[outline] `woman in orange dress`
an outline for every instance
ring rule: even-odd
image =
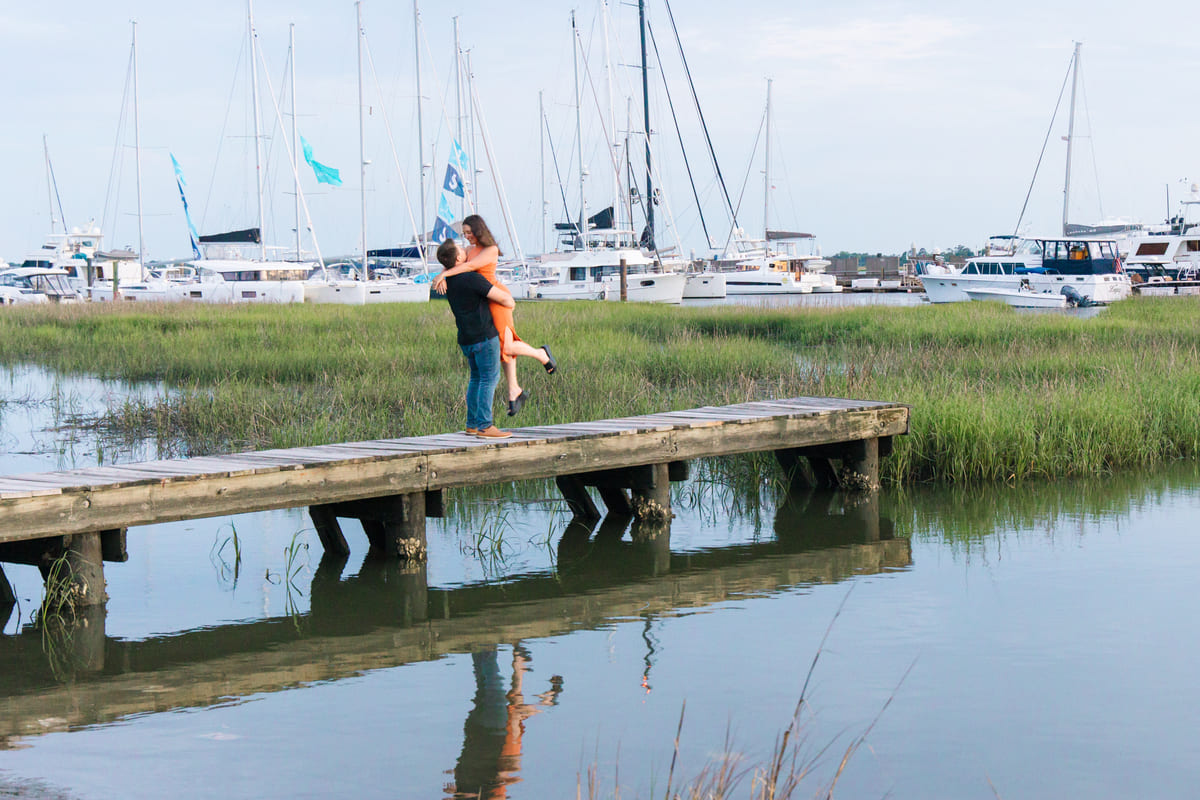
[[[494,323],[500,338],[501,350],[501,364],[506,380],[509,416],[516,415],[528,399],[528,393],[519,386],[515,360],[517,356],[531,357],[540,362],[548,373],[555,373],[557,365],[547,346],[535,348],[522,341],[516,334],[513,319],[513,311],[495,303],[489,303]],[[478,214],[471,214],[462,221],[462,233],[469,245],[465,262],[441,273],[434,281],[433,287],[436,292],[445,292],[445,278],[468,271],[476,271],[494,285],[502,286],[495,274],[500,252],[493,236],[483,219]]]

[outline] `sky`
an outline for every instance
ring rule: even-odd
[[[651,144],[659,244],[702,257],[725,245],[733,225],[725,192],[748,236],[769,228],[812,232],[824,254],[980,247],[988,235],[1014,232],[1054,236],[1061,228],[1069,85],[1052,124],[1075,42],[1082,42],[1070,208],[1073,223],[1118,217],[1159,223],[1200,173],[1200,106],[1195,97],[1200,51],[1170,31],[1198,29],[1200,6],[1151,0],[1136,7],[1116,2],[838,2],[674,0],[671,8],[725,188],[722,192],[683,70],[665,0],[645,0],[650,27]],[[353,2],[256,0],[266,240],[284,247],[295,241],[295,194],[286,148],[291,146],[289,26],[295,24],[297,124],[317,160],[340,170],[343,186],[319,185],[301,160],[301,191],[319,250],[327,258],[360,253],[364,220],[368,248],[402,245],[420,225],[419,162],[426,163],[425,227],[431,230],[449,147],[460,125],[455,99],[455,21],[470,65],[479,112],[461,122],[476,168],[473,198],[507,254],[534,254],[555,246],[549,226],[579,213],[581,159],[588,213],[612,204],[628,138],[633,172],[644,191],[641,60],[636,3],[611,3],[606,38],[600,2],[420,0],[417,38],[412,2],[362,2],[365,37],[362,130],[366,167],[360,170],[359,39]],[[0,4],[0,146],[8,158],[0,201],[0,258],[18,260],[39,247],[52,227],[99,224],[106,248],[137,247],[136,156],[140,152],[144,241],[148,260],[186,259],[191,250],[170,154],[182,165],[192,217],[202,234],[257,225],[246,6],[243,0],[86,2],[47,0]],[[132,20],[137,22],[138,140],[129,95]],[[423,150],[418,150],[416,37],[419,42]],[[770,190],[764,203],[765,141],[770,138]],[[576,112],[575,52],[579,52],[581,100]],[[768,78],[771,86],[769,138],[764,131]],[[49,188],[45,141],[57,191]]]

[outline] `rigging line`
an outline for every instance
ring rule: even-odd
[[[435,67],[432,51],[422,25],[418,30],[421,40],[429,57],[427,61],[434,82],[437,87],[443,85]],[[474,194],[473,189],[475,177],[473,173],[467,180],[464,186],[464,192],[467,205],[470,212],[474,213],[475,209]],[[440,181],[436,177],[433,166],[436,162],[436,145],[431,158],[431,167],[428,185],[430,189],[429,198],[435,196],[440,185]],[[449,115],[444,103],[442,103],[441,112],[442,120],[452,137],[455,129],[450,123]],[[472,164],[471,169],[474,174],[477,165]],[[461,58],[460,54],[456,53],[455,59]],[[421,98],[417,98],[417,102],[420,102]],[[459,146],[463,146],[460,141]]]
[[[707,227],[699,195],[684,144],[681,131],[666,77],[656,39],[649,21],[647,21],[647,27],[654,50],[656,61],[659,67],[669,107],[679,143],[689,181],[697,206],[697,210],[705,237],[707,243],[711,244],[712,240]]]
[[[108,218],[111,197],[114,211],[116,207],[117,199],[112,197],[113,192],[114,174],[118,174],[118,156],[123,164],[123,156],[121,141],[126,124],[128,100],[131,82],[132,66],[132,44],[131,46],[131,58],[127,65],[127,70],[120,113],[118,123],[112,161],[110,165],[110,169],[104,207],[100,221],[100,227],[103,232],[105,222]]]
[[[286,136],[281,136],[280,139],[283,144],[295,181],[300,202],[303,209],[310,239],[317,257],[317,263],[323,266],[324,261],[304,193],[300,188],[298,168]],[[267,83],[268,92],[272,100],[276,116],[276,123],[282,130],[283,124],[283,117],[279,104],[275,102],[275,95],[266,66],[265,60],[259,52],[259,57],[262,62],[263,76]],[[252,47],[251,58],[255,52]]]
[[[736,212],[729,196],[728,192],[700,104],[693,79],[684,52],[669,0],[664,0],[681,59],[692,95],[695,108],[699,117],[712,162],[727,206],[733,218],[733,228],[738,225]]]
[[[69,230],[65,218],[65,214],[62,207],[61,197],[57,183],[56,177],[53,168],[52,163],[47,154],[47,166],[50,178],[50,182],[53,188],[53,193],[59,209],[59,219],[63,226],[63,231],[65,235]],[[53,215],[53,208],[51,212]]]
[[[791,205],[793,221],[799,219],[798,207],[792,189],[793,183],[790,179],[790,175],[788,171],[787,164],[783,157],[783,150],[777,150],[777,157],[780,163],[780,170],[783,174],[787,193]],[[808,227],[806,223],[805,227]]]
[[[275,223],[276,180],[273,176],[270,168],[274,151],[275,139],[274,132],[277,124],[280,132],[280,138],[284,138],[283,121],[281,117],[262,138],[267,140],[263,163],[264,191],[268,206],[264,215],[271,219],[271,225],[272,231],[278,227]],[[278,98],[272,98],[277,108],[282,108],[287,84],[287,80],[291,67],[291,52],[289,51],[281,78],[281,82]],[[265,57],[263,57],[264,71],[266,70]],[[261,237],[266,232],[260,232]],[[268,77],[267,82],[271,84]]]
[[[403,169],[401,167],[395,142],[383,96],[382,87],[379,80],[369,43],[369,40],[364,30],[363,35],[363,43],[371,73],[375,81],[378,98],[381,108],[381,113],[391,152],[400,181],[401,190],[409,220],[414,234],[413,241],[420,246],[421,239],[417,237],[418,226],[409,194],[406,186]]]
[[[1102,195],[1095,150],[1093,129],[1090,117],[1090,108],[1087,101],[1086,88],[1086,83],[1084,78],[1081,74],[1080,81],[1080,91],[1082,96],[1085,115],[1087,124],[1089,147],[1092,157],[1094,177],[1096,184],[1097,201],[1099,209],[1101,222],[1106,218],[1103,209]]]
[[[1036,178],[1046,150],[1061,103],[1074,63],[1074,54],[1072,54],[1055,107],[1035,168],[1022,209],[1013,232],[1014,237],[1018,234],[1024,217]]]
[[[479,130],[491,173],[493,182],[501,209],[515,253],[516,258],[523,264],[524,256],[511,216],[511,212],[508,205],[501,175],[495,162],[490,141],[490,136],[479,98],[476,85],[473,80],[469,85],[469,91],[472,107],[477,117]]]
[[[606,148],[615,173],[619,178],[620,174],[620,164],[614,148],[606,125],[603,111],[600,106],[598,94],[591,74],[588,60],[584,53],[583,64],[584,74],[591,92],[600,122],[600,126],[604,139]],[[613,198],[614,203],[618,202],[620,198]]]
[[[606,126],[603,112],[599,105],[599,96],[592,78],[588,61],[586,56],[583,60],[584,73],[600,118],[600,126],[605,139],[605,145],[613,165],[614,170],[619,180],[621,167]],[[658,178],[661,186],[662,176],[658,164],[658,159],[654,149],[651,144],[650,131],[645,131],[645,138],[646,147],[651,156],[653,165],[652,170],[654,177]],[[682,254],[682,244],[679,240],[669,205],[665,206],[669,221],[669,225],[674,232],[677,244]],[[646,196],[643,191],[642,211],[647,223],[649,219],[648,209],[654,198]],[[653,251],[658,256],[659,250],[656,241]],[[613,198],[614,204],[619,202],[620,198]]]
[[[738,201],[734,210],[736,220],[736,213],[740,208],[745,192],[747,188],[750,175],[757,152],[757,148],[762,136],[766,121],[766,110],[764,107],[763,116],[760,120],[760,124],[757,132],[744,180],[738,196]],[[732,226],[724,248],[727,250],[737,229],[737,226]],[[766,245],[764,241],[764,250]]]
[[[235,92],[237,87],[237,75],[241,67],[242,61],[245,55],[245,48],[246,42],[243,38],[234,72],[234,79],[231,85],[230,93],[224,118],[218,142],[217,152],[213,162],[213,170],[211,174],[200,222],[200,229],[204,229],[213,189],[216,182],[216,174],[224,141]]]
[[[548,119],[543,112],[543,121],[547,136],[547,141],[549,146],[558,186],[563,205],[564,218],[570,221],[570,213],[567,200],[563,186],[562,174],[559,166]]]

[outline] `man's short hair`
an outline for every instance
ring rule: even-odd
[[[449,269],[455,266],[458,254],[458,246],[453,238],[446,238],[439,246],[436,252],[437,260],[441,263],[444,268]]]

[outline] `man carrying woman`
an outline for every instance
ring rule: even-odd
[[[558,366],[547,345],[535,348],[522,341],[515,332],[511,295],[504,289],[511,301],[507,305],[495,302],[490,305],[494,325],[500,341],[500,361],[506,380],[509,417],[519,412],[530,396],[519,386],[515,360],[518,355],[533,358],[542,364],[547,373],[554,373]],[[500,251],[487,225],[478,214],[466,216],[462,224],[462,232],[469,245],[465,260],[449,267],[433,281],[433,290],[440,293],[447,292],[447,279],[474,271],[493,286],[504,288],[495,275]],[[446,266],[440,258],[444,241],[439,250],[439,261]]]
[[[466,397],[467,423],[465,433],[484,438],[509,438],[512,432],[499,430],[494,424],[492,414],[494,394],[500,376],[500,350],[498,333],[486,305],[494,304],[511,309],[515,305],[511,295],[503,286],[494,286],[476,272],[466,272],[442,281],[444,291],[454,316],[458,332],[457,341],[468,362],[470,374]],[[452,268],[466,257],[453,239],[446,239],[437,250],[438,261],[446,268]]]

